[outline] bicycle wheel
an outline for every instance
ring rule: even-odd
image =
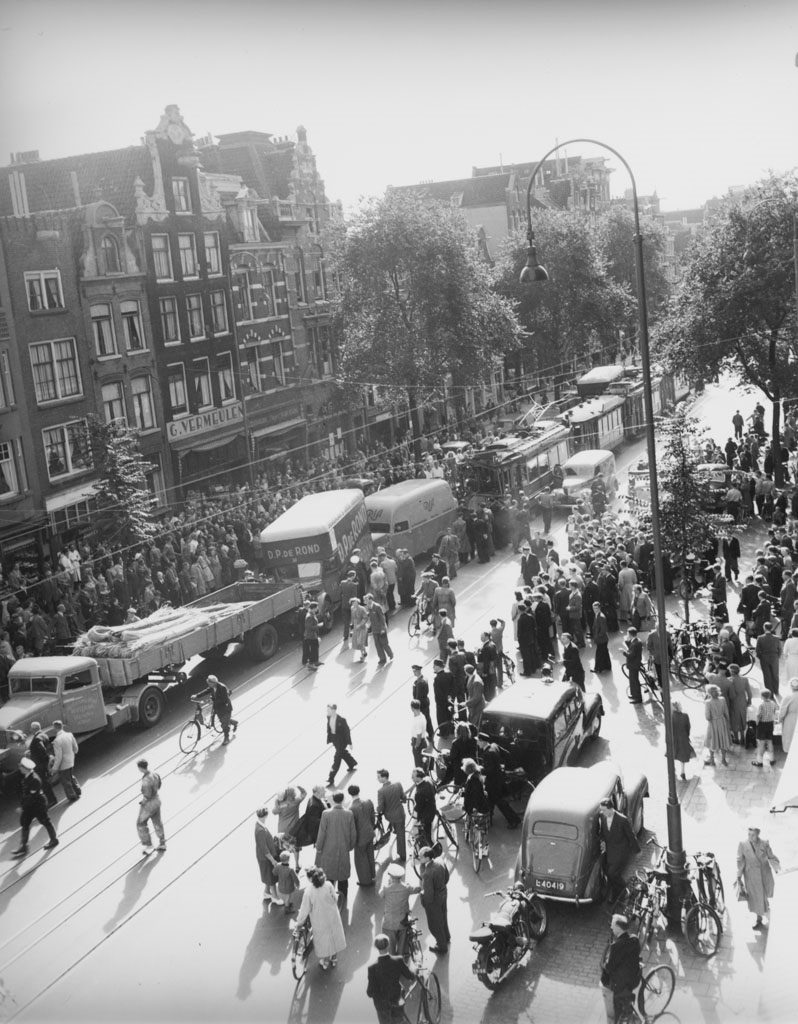
[[[435,839],[441,846],[445,855],[448,855],[452,859],[456,859],[459,849],[459,843],[456,830],[447,820],[439,815],[436,820],[436,826]]]
[[[676,669],[678,677],[684,686],[688,688],[696,689],[706,684],[706,680],[703,671],[703,666],[699,658],[693,657],[689,657],[676,661]]]
[[[471,847],[472,851],[472,861],[474,870],[478,875],[481,870],[483,858],[483,843],[481,830],[477,829],[473,831]]]
[[[424,951],[421,944],[419,933],[412,929],[410,929],[406,942],[406,957],[419,969],[423,968],[424,956]]]
[[[428,1024],[439,1024],[441,1016],[441,991],[439,982],[437,977],[432,971],[423,980],[423,989],[422,1002],[424,1015]]]
[[[708,904],[698,903],[689,909],[684,920],[683,931],[688,944],[695,954],[706,958],[714,955],[719,945],[722,928],[719,916]]]
[[[291,958],[291,967],[294,978],[298,981],[306,974],[308,960],[312,946],[312,939],[309,937],[307,929],[302,928],[298,935],[294,938],[292,947]]]
[[[192,720],[183,727],[179,735],[179,745],[182,752],[187,753],[192,752],[196,747],[199,741],[201,733],[201,729],[197,722]]]
[[[678,586],[678,591],[679,597],[683,600],[688,600],[692,598],[694,592],[692,582],[685,579],[680,579]]]
[[[653,1020],[663,1014],[671,1000],[675,985],[675,972],[669,965],[661,964],[649,970],[644,975],[638,993],[638,1008],[645,1017]]]
[[[412,611],[408,620],[408,633],[411,638],[421,633],[420,620],[420,614],[418,608],[417,608]]]
[[[223,730],[222,726],[219,719],[217,715],[212,713],[210,721],[210,726],[213,732],[217,734],[222,734]]]

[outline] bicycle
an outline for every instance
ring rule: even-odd
[[[211,706],[202,701],[192,699],[191,702],[195,707],[194,717],[181,729],[179,736],[179,745],[182,752],[187,754],[193,751],[197,746],[202,735],[203,729],[214,732],[218,735],[223,731],[216,715],[211,711],[210,721],[205,718],[205,711]]]
[[[636,1001],[634,989],[629,995],[616,1018],[616,1024],[636,1024],[642,1019],[647,1024],[656,1020],[664,1013],[671,1001],[675,985],[675,973],[672,967],[666,964],[660,964],[647,970],[642,969],[642,977],[638,987]],[[637,1002],[637,1011],[634,1009]]]
[[[424,963],[424,947],[422,941],[422,932],[418,924],[418,919],[410,914],[405,920],[405,929],[401,952],[403,959],[412,963],[418,970],[423,969]]]
[[[409,617],[407,627],[410,638],[420,637],[423,632],[428,632],[432,626],[429,615],[426,609],[426,604],[421,599],[417,599],[415,606]]]
[[[638,676],[641,689],[645,689],[648,693],[649,701],[663,710],[663,704],[659,689],[659,685],[654,664],[653,659],[649,659],[646,665],[640,664]],[[625,662],[622,666],[622,673],[629,680],[629,670],[628,666]],[[627,695],[631,700],[632,696],[631,687],[627,687]]]
[[[471,848],[473,870],[478,874],[481,869],[483,860],[487,861],[488,866],[492,871],[493,867],[490,857],[490,848],[488,838],[488,830],[491,816],[487,813],[474,812],[468,815],[465,828],[465,842]]]
[[[313,947],[313,940],[312,927],[309,916],[303,924],[296,928],[293,935],[291,947],[291,969],[294,977],[298,982],[306,973],[308,960]]]
[[[402,1010],[402,1021],[406,1024],[412,1024],[405,1011],[406,1005],[410,996],[417,987],[421,989],[416,1020],[416,1024],[439,1024],[441,1015],[441,995],[440,984],[434,972],[421,968],[417,970],[415,980],[409,985],[399,1003]]]
[[[695,888],[692,879],[687,891],[680,899],[682,932],[690,948],[696,955],[706,958],[713,956],[717,951],[723,929],[718,911],[703,898],[700,891]],[[652,837],[648,841],[662,851],[657,868],[637,872],[638,879],[655,883],[660,890],[663,908],[667,902],[667,891],[670,884],[670,873],[661,866],[666,851]]]
[[[723,914],[726,908],[725,894],[720,868],[713,852],[701,853],[691,855],[691,860],[695,866],[694,883],[697,889],[700,900],[707,903],[719,915]]]
[[[410,813],[408,820],[408,832],[410,837],[411,859],[414,872],[419,879],[421,877],[420,864],[420,850],[429,844],[435,852],[435,856],[440,858],[446,863],[447,869],[451,872],[459,851],[459,841],[457,837],[456,830],[441,814],[437,814],[432,823],[430,843],[422,831],[420,824],[414,813]]]

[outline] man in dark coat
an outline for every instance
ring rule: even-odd
[[[447,905],[448,885],[448,869],[439,861],[435,860],[432,847],[423,847],[419,852],[421,875],[421,901],[426,913],[429,930],[436,944],[430,946],[430,950],[440,955],[446,955],[451,939],[448,923]]]
[[[357,594],[358,598],[362,601],[368,588],[369,582],[369,575],[368,570],[361,556],[361,549],[356,548],[352,551],[347,568],[347,576],[350,569],[354,569],[358,587]]]
[[[529,677],[540,665],[540,658],[537,637],[537,623],[530,604],[525,602],[523,611],[519,616],[517,624],[518,630],[518,640],[522,661],[522,674]]]
[[[535,621],[538,646],[541,658],[545,660],[554,660],[553,628],[554,622],[551,610],[547,602],[541,598],[533,606],[533,613]]]
[[[606,962],[602,966],[601,983],[612,991],[615,1020],[619,1020],[625,1009],[633,1004],[633,994],[641,979],[640,957],[641,951],[639,940],[635,937],[628,934],[629,920],[623,915],[615,914],[612,918],[611,926],[613,937]]]
[[[390,955],[390,942],[388,936],[382,933],[377,935],[374,944],[378,954],[378,960],[368,967],[367,996],[373,1000],[379,1024],[395,1024],[405,1018],[401,1003],[402,997],[401,979],[413,980],[414,976],[404,959],[399,955]]]
[[[763,686],[774,694],[779,695],[779,667],[782,644],[779,638],[772,633],[772,625],[769,621],[764,623],[764,632],[756,641],[755,653],[762,669],[763,681]]]
[[[327,708],[327,726],[326,743],[334,746],[335,753],[328,780],[328,785],[332,786],[337,773],[343,760],[351,772],[358,764],[348,749],[352,743],[351,731],[345,718],[337,714],[337,704],[329,704]]]
[[[340,589],[341,603],[341,611],[343,622],[343,641],[347,642],[349,638],[351,629],[351,599],[358,596],[358,589],[357,574],[354,569],[350,569],[341,583]]]
[[[412,699],[420,702],[420,709],[426,721],[426,728],[428,737],[432,739],[434,731],[430,715],[430,697],[429,685],[422,673],[422,666],[418,665],[412,665],[411,669],[413,672]]]
[[[432,828],[437,812],[435,788],[428,775],[420,768],[415,768],[411,774],[414,786],[413,794],[416,815],[422,834],[422,844],[427,845],[432,845]]]
[[[450,703],[454,693],[454,682],[452,673],[446,670],[442,659],[435,659],[433,666],[435,674],[433,681],[433,695],[436,707],[436,716],[438,727],[442,729],[451,722],[452,714]]]
[[[570,634],[562,633],[563,649],[563,681],[572,682],[585,692],[585,673],[578,647],[574,643]]]
[[[27,755],[34,764],[36,774],[40,780],[43,794],[47,802],[48,807],[52,807],[58,802],[50,781],[51,766],[54,755],[52,743],[48,735],[42,730],[39,722],[34,720],[31,724],[31,738],[29,742]]]
[[[642,703],[642,694],[639,679],[639,674],[642,662],[643,645],[638,637],[636,628],[630,625],[624,645],[631,694],[630,701],[636,704]]]
[[[404,804],[406,798],[401,782],[390,782],[390,773],[385,769],[380,769],[377,773],[377,778],[380,785],[377,796],[377,814],[383,816],[393,830],[396,838],[397,859],[403,863],[406,861],[406,835],[405,828],[406,818]]]
[[[534,577],[540,575],[540,561],[537,555],[532,552],[529,543],[524,543],[522,550],[522,554],[520,567],[524,583],[528,586],[532,586]]]
[[[599,817],[599,830],[601,849],[604,856],[605,870],[608,886],[608,899],[612,904],[624,887],[623,870],[630,855],[640,852],[640,845],[627,816],[615,809],[609,798],[601,801]]]
[[[496,806],[506,818],[508,829],[514,829],[520,826],[522,820],[509,804],[504,795],[504,774],[501,750],[495,742],[480,742],[479,745],[481,749],[482,763],[485,781],[485,790],[491,814]]]
[[[376,871],[374,850],[375,820],[375,811],[373,802],[369,799],[360,799],[360,787],[356,785],[350,785],[347,790],[351,798],[350,810],[354,818],[356,833],[354,852],[354,864],[359,886],[370,886],[375,883]]]
[[[27,853],[30,826],[33,820],[38,820],[48,832],[49,841],[43,849],[50,850],[59,844],[55,829],[50,819],[41,779],[35,771],[35,764],[29,757],[22,757],[19,766],[21,777],[21,813],[20,820],[21,832],[20,847],[11,853],[14,858],[24,857]]]
[[[215,675],[209,675],[207,679],[208,689],[199,693],[196,697],[201,698],[210,696],[212,703],[212,710],[222,728],[224,737],[223,744],[229,743],[229,735],[231,726],[235,735],[237,733],[238,721],[232,718],[232,705],[229,688],[220,682]]]

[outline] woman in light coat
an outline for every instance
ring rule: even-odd
[[[798,677],[798,629],[792,628],[784,644],[783,650],[783,654],[785,658],[785,673],[788,681]]]
[[[779,711],[778,719],[782,726],[782,747],[785,753],[789,752],[798,719],[798,678],[791,678],[789,682],[790,692],[782,701]]]
[[[739,665],[731,664],[728,669],[729,673],[728,687],[726,695],[729,707],[730,731],[733,738],[742,745],[745,741],[745,734],[747,726],[747,710],[752,701],[752,693],[748,679],[741,675]]]
[[[769,898],[773,895],[774,889],[773,871],[780,871],[780,862],[773,852],[768,841],[760,838],[760,829],[756,826],[749,826],[747,840],[738,844],[737,859],[737,882],[744,885],[749,911],[756,915],[756,920],[753,926],[754,930],[762,930],[764,926],[762,918],[769,912]]]
[[[347,945],[334,887],[320,868],[310,868],[307,873],[310,884],[305,890],[296,923],[299,928],[309,916],[313,932],[314,947],[319,958],[322,971],[337,966],[337,954],[345,949]]]
[[[365,661],[367,654],[368,632],[368,611],[356,596],[350,599],[351,615],[351,641],[353,651],[360,651],[361,661]]]
[[[707,731],[704,745],[710,750],[710,757],[705,763],[711,766],[715,765],[715,753],[720,752],[722,766],[729,766],[726,757],[726,752],[731,746],[728,705],[722,696],[718,687],[713,685],[708,687],[708,695],[705,702],[705,715],[707,722]]]

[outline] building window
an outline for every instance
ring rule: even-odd
[[[112,382],[102,386],[102,402],[106,423],[112,423],[118,420],[126,424],[123,389],[121,382]]]
[[[143,331],[138,300],[127,300],[120,303],[120,310],[126,347],[128,351],[146,351],[146,343]]]
[[[295,256],[297,269],[294,276],[298,303],[306,303],[307,299],[306,294],[307,296],[305,277],[304,257],[302,249],[298,248],[295,252]]]
[[[50,515],[51,527],[54,533],[63,533],[81,524],[88,523],[97,510],[97,503],[95,498],[89,498],[56,510]]]
[[[185,415],[188,411],[184,364],[168,364],[168,382],[170,405],[173,416]]]
[[[276,311],[275,307],[274,290],[274,276],[272,270],[266,270],[263,274],[263,289],[262,294],[263,308],[263,315],[270,317],[274,316]]]
[[[318,332],[320,359],[320,370],[324,376],[329,376],[333,373],[332,352],[330,341],[330,333],[328,327],[321,327]]]
[[[276,379],[280,385],[285,385],[286,381],[285,370],[284,357],[282,349],[282,345],[280,341],[272,342],[272,354],[274,373]]]
[[[237,269],[235,273],[235,288],[237,289],[241,321],[249,321],[253,319],[253,302],[251,292],[251,284],[249,271],[245,269]]]
[[[117,355],[117,349],[110,304],[94,304],[90,308],[95,347],[99,357],[104,358]]]
[[[186,301],[186,307],[189,329],[189,336],[192,341],[205,338],[205,326],[201,295],[196,294],[187,296]]]
[[[244,231],[245,241],[258,241],[259,235],[257,224],[257,218],[254,210],[249,207],[242,208],[242,220]]]
[[[50,480],[80,471],[92,465],[88,450],[87,426],[85,419],[43,430],[42,433]]]
[[[201,359],[193,361],[192,370],[194,381],[196,406],[200,412],[213,407],[213,401],[209,365],[208,359]]]
[[[326,292],[323,265],[321,261],[317,263],[314,263],[313,270],[313,282],[314,298],[317,300],[326,300]]]
[[[32,345],[30,350],[36,400],[40,404],[82,395],[75,340],[64,339]]]
[[[45,310],[64,309],[64,303],[59,270],[50,271],[25,272],[25,279],[29,310],[34,312]]]
[[[172,189],[176,213],[191,213],[191,201],[188,178],[174,178],[172,181]]]
[[[207,274],[210,276],[218,276],[222,272],[219,236],[217,232],[206,232],[204,236],[205,252],[207,268]]]
[[[210,293],[211,306],[213,330],[215,335],[227,333],[228,329],[228,323],[225,294],[223,290],[218,290]]]
[[[152,429],[156,426],[151,388],[151,382],[149,376],[139,376],[131,379],[131,387],[133,406],[133,417],[135,425],[141,431]]]
[[[173,275],[169,243],[169,239],[167,235],[153,234],[151,240],[154,268],[157,280],[171,280]]]
[[[195,236],[192,232],[191,234],[178,234],[178,244],[180,259],[181,271],[183,278],[197,277],[197,262]]]
[[[179,322],[178,321],[176,299],[172,297],[164,297],[159,300],[162,333],[165,344],[174,344],[180,342]]]
[[[0,442],[0,500],[11,497],[20,493],[19,478],[17,470],[14,446],[12,442]]]
[[[102,262],[105,275],[121,273],[119,251],[117,241],[113,236],[105,235],[102,240],[101,245]]]
[[[12,377],[11,377],[8,353],[4,350],[0,355],[0,409],[14,407],[15,399]]]
[[[229,351],[219,354],[217,364],[217,370],[220,396],[223,405],[235,400],[235,391],[232,355]]]

